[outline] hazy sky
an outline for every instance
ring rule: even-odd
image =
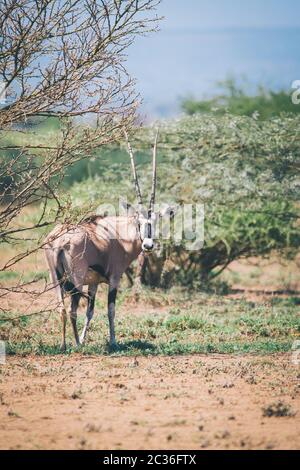
[[[196,29],[238,27],[270,27],[279,26],[283,27],[300,26],[300,0],[186,0],[163,0],[158,12],[167,17],[162,27],[168,29]]]
[[[160,24],[160,32],[138,39],[128,52],[128,70],[137,81],[137,88],[143,99],[143,110],[147,116],[165,116],[177,114],[181,97],[191,95],[199,98],[216,93],[216,83],[224,80],[230,76],[238,78],[245,77],[255,87],[260,84],[273,89],[289,89],[293,80],[300,79],[300,0],[162,0],[157,12],[159,16],[166,17]]]

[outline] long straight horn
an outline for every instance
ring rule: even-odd
[[[128,152],[130,156],[132,171],[133,171],[133,175],[136,193],[137,198],[138,202],[139,205],[142,206],[142,197],[138,179],[134,156],[131,145],[129,141],[128,135],[125,129],[124,131],[125,137],[127,142]]]
[[[157,130],[157,131],[153,147],[153,154],[152,163],[153,167],[152,172],[152,185],[149,210],[151,213],[154,209],[155,200],[156,186],[156,177],[157,157],[157,144],[158,140],[159,130]]]

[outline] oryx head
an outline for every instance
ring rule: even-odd
[[[159,215],[154,212],[156,185],[156,162],[158,134],[158,131],[157,131],[153,147],[152,164],[152,186],[150,199],[148,207],[144,208],[135,162],[134,155],[126,132],[125,130],[125,135],[127,142],[128,150],[130,157],[132,170],[138,204],[138,209],[134,211],[137,221],[139,234],[142,244],[142,250],[146,253],[151,253],[154,248],[154,242],[156,223]]]

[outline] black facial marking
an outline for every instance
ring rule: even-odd
[[[147,222],[144,228],[144,238],[152,238],[152,226],[150,222]]]

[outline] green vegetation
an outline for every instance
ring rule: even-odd
[[[255,116],[256,119],[265,120],[278,116],[283,113],[300,114],[300,107],[293,104],[291,97],[291,92],[287,92],[283,90],[277,92],[266,89],[260,86],[252,96],[247,93],[247,86],[238,86],[234,79],[229,79],[221,84],[222,93],[210,99],[204,100],[198,100],[191,98],[184,99],[181,104],[182,109],[189,115],[201,113],[214,113],[217,115],[223,115],[227,113],[240,116]]]
[[[138,293],[121,288],[118,298],[117,332],[119,343],[114,351],[107,346],[108,324],[106,314],[107,294],[97,300],[97,315],[92,325],[87,345],[80,349],[84,354],[155,355],[206,353],[268,353],[289,351],[300,332],[299,300],[297,296],[259,304],[217,295],[231,293],[225,277],[215,280],[234,260],[252,257],[269,257],[275,254],[290,261],[299,252],[300,240],[299,223],[300,107],[293,104],[289,93],[268,91],[261,87],[251,95],[233,80],[227,80],[220,95],[208,100],[185,99],[181,104],[186,115],[179,119],[159,123],[157,203],[174,206],[170,237],[161,237],[160,252],[151,256],[141,281],[155,290],[145,289]],[[155,0],[125,2],[100,2],[101,8],[88,8],[84,2],[67,2],[67,11],[58,4],[50,9],[47,22],[43,8],[31,23],[30,11],[23,7],[16,29],[9,16],[20,7],[16,5],[4,15],[4,28],[12,29],[4,56],[14,65],[6,84],[20,90],[8,105],[1,108],[0,236],[2,263],[0,275],[1,304],[0,313],[1,340],[5,341],[9,354],[58,354],[61,330],[60,318],[56,312],[48,313],[52,294],[46,288],[47,271],[36,271],[45,234],[58,222],[74,224],[105,207],[118,208],[120,197],[136,203],[127,148],[124,142],[124,128],[128,131],[135,152],[143,195],[150,194],[151,178],[150,152],[157,130],[150,126],[135,128],[137,99],[133,93],[134,83],[125,73],[126,49],[135,37],[156,30]],[[182,207],[192,206],[193,216],[200,205],[205,217],[204,238],[193,238],[196,218],[183,226]],[[55,48],[47,27],[54,21],[56,33]],[[261,278],[259,269],[251,273],[253,285]],[[28,20],[33,47],[26,47]],[[294,284],[292,272],[285,286]],[[234,273],[235,281],[240,282],[240,273]],[[40,78],[35,69],[39,58]],[[43,288],[48,301],[43,303]],[[85,19],[74,29],[80,17]],[[83,327],[83,314],[78,321]],[[12,82],[22,84],[16,88]],[[280,408],[279,413],[289,412]]]
[[[141,292],[139,302],[143,307],[143,313],[136,313],[132,303],[132,293],[128,290],[122,291],[118,301],[118,312],[116,324],[118,345],[114,351],[107,346],[108,324],[104,297],[97,301],[96,312],[88,337],[87,344],[78,350],[84,354],[149,355],[164,355],[206,353],[236,354],[241,353],[272,353],[289,351],[300,332],[300,320],[297,312],[298,308],[294,301],[287,299],[278,299],[273,302],[262,304],[204,294],[195,294],[192,303],[187,292],[172,289],[169,293],[159,290]],[[8,354],[60,354],[59,347],[61,328],[61,322],[57,313],[27,317],[22,317],[12,322],[1,321],[2,338],[6,341]],[[71,326],[69,325],[68,333],[69,353],[77,350],[72,344]],[[84,322],[84,314],[80,314],[78,319],[81,329]],[[16,311],[10,315],[16,318]]]
[[[48,271],[41,271],[37,272],[33,271],[20,272],[16,271],[0,271],[0,282],[13,280],[17,280],[20,282],[24,283],[31,282],[35,282],[39,280],[47,280],[49,276],[49,275]]]
[[[298,135],[300,116],[274,118],[263,122],[247,117],[226,115],[222,116],[208,115],[196,115],[162,123],[160,130],[157,195],[157,203],[182,204],[203,204],[205,208],[205,242],[202,250],[186,251],[188,240],[165,240],[162,245],[161,256],[151,258],[143,280],[148,285],[166,288],[176,284],[196,288],[206,285],[234,260],[254,256],[264,256],[276,252],[290,259],[296,254],[300,244],[299,223],[299,168],[300,146]],[[96,153],[92,160],[79,162],[66,172],[65,186],[73,183],[68,191],[63,188],[60,195],[61,209],[59,215],[61,220],[81,220],[83,216],[95,211],[99,205],[112,204],[118,207],[119,196],[126,197],[132,203],[135,199],[128,156],[123,142],[118,146],[109,146]],[[144,128],[137,131],[133,145],[136,151],[141,185],[145,194],[149,194],[151,182],[150,150],[154,132],[153,128]],[[33,225],[38,222],[40,211],[22,215],[19,222],[24,225]],[[50,203],[45,210],[45,220],[53,220],[53,209]],[[35,236],[50,231],[49,226],[35,231]],[[23,247],[27,250],[37,242],[33,239],[32,243],[27,240]],[[180,212],[174,221],[175,227],[182,222]],[[49,136],[53,136],[51,127]]]
[[[300,195],[298,172],[299,168],[300,146],[297,136],[300,123],[300,116],[275,118],[265,122],[260,122],[248,117],[197,115],[161,124],[160,134],[157,195],[158,203],[184,204],[205,204],[205,243],[202,250],[186,251],[188,240],[176,241],[172,239],[163,243],[162,258],[152,258],[145,282],[155,286],[168,287],[174,283],[197,287],[215,277],[233,260],[279,252],[291,258],[297,251],[300,245],[298,200]],[[128,157],[124,149],[123,155],[119,152],[119,163],[108,161],[99,174],[73,186],[70,192],[74,214],[81,213],[84,207],[91,211],[100,204],[117,204],[120,195],[133,202],[134,198]],[[139,151],[141,187],[146,195],[151,183],[149,157],[147,163],[147,152],[153,139],[153,129],[142,129],[137,136],[134,145]],[[181,222],[181,214],[174,221],[175,226]],[[161,260],[169,259],[169,269]]]

